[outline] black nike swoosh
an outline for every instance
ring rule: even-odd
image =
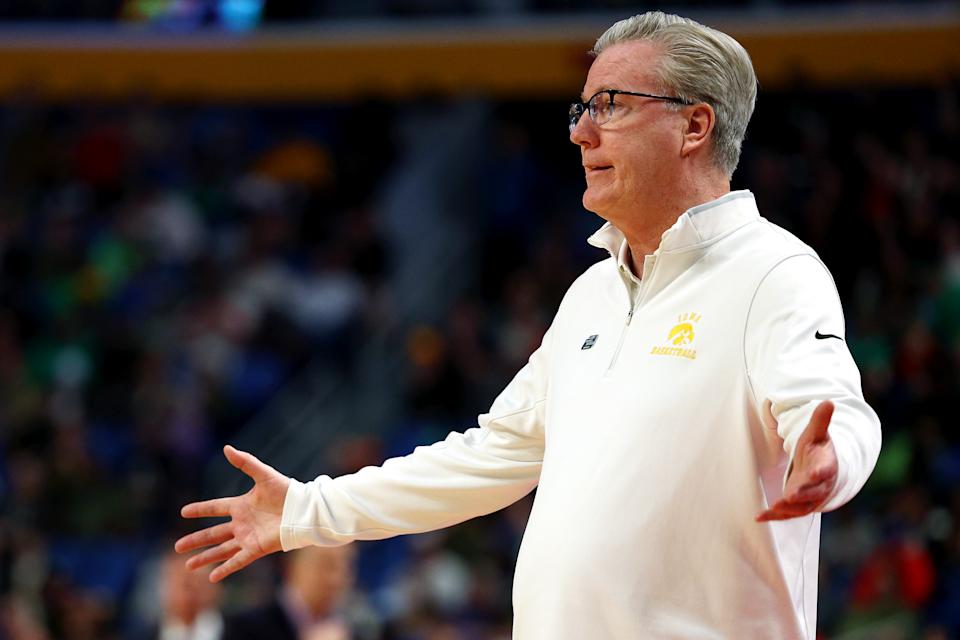
[[[834,338],[842,341],[843,339],[838,336],[831,334],[823,334],[818,331],[816,331],[815,336],[815,338],[820,339]]]

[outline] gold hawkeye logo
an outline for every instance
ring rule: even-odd
[[[669,332],[667,338],[668,346],[653,346],[650,355],[659,355],[683,357],[691,360],[696,358],[696,350],[687,346],[694,344],[695,336],[695,325],[702,317],[693,311],[679,315],[678,322]]]

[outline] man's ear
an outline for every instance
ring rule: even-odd
[[[684,123],[683,136],[681,150],[681,155],[685,157],[707,145],[716,122],[716,115],[712,106],[704,102],[700,102],[684,109],[686,116]]]

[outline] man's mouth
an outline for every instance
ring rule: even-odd
[[[613,167],[610,165],[584,165],[584,168],[587,174],[600,172],[608,170]]]

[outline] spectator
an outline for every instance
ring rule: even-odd
[[[161,615],[156,625],[141,636],[141,640],[219,640],[223,637],[224,623],[220,610],[221,588],[208,581],[209,571],[188,571],[177,557],[168,553],[162,556],[159,577]]]
[[[227,620],[225,638],[235,640],[339,640],[376,638],[378,631],[376,620],[363,605],[350,599],[354,582],[356,551],[353,545],[329,549],[313,548],[300,550],[284,558],[282,583],[273,600],[264,607],[241,613]]]

